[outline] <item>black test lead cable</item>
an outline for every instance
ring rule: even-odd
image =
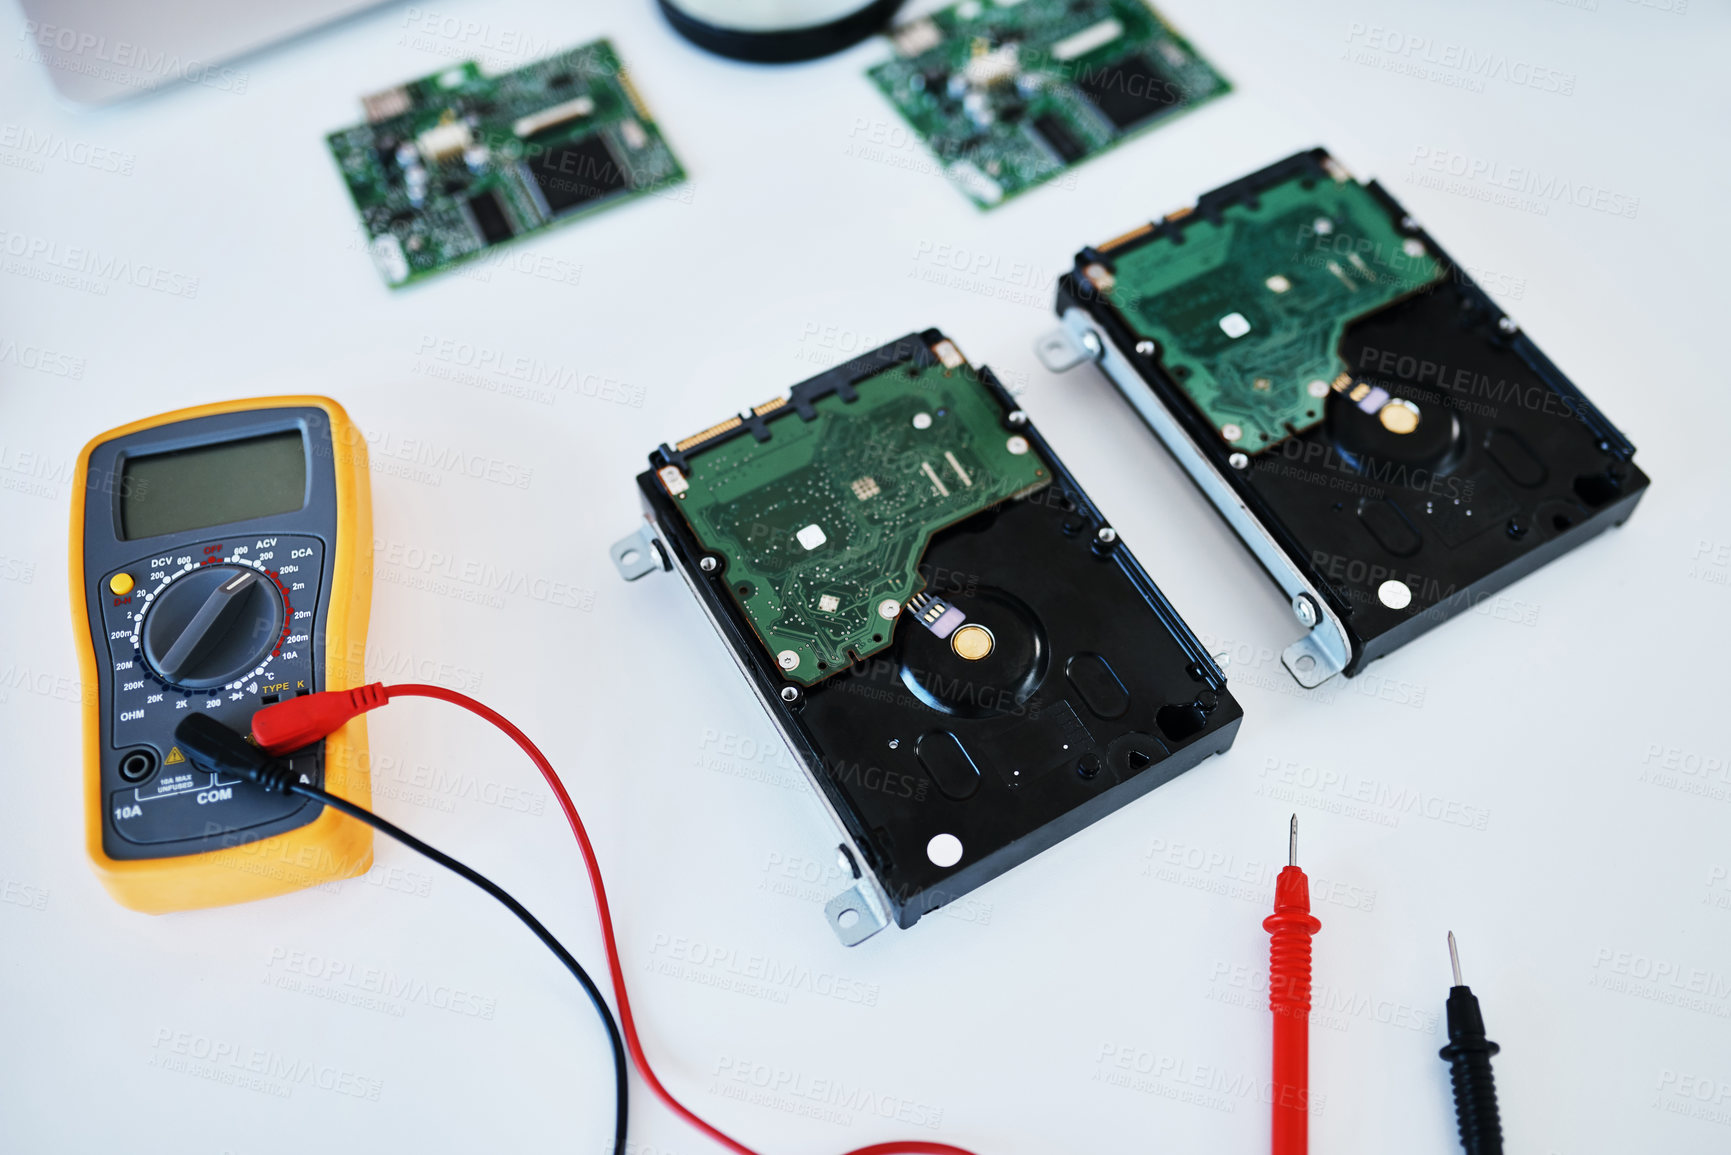
[[[197,714],[189,716],[176,727],[175,736],[185,755],[202,770],[237,774],[267,790],[297,795],[331,807],[387,835],[454,872],[492,896],[521,920],[579,981],[605,1024],[612,1050],[615,1073],[616,1110],[612,1155],[625,1155],[628,1116],[628,1081],[625,1051],[617,1023],[595,983],[574,956],[520,902],[485,876],[364,808],[312,786],[300,783],[291,768],[250,744],[244,736],[209,717]]]
[[[1448,942],[1454,984],[1449,993],[1446,1005],[1448,1043],[1438,1054],[1449,1063],[1461,1143],[1467,1155],[1503,1155],[1502,1136],[1490,1059],[1501,1050],[1497,1044],[1487,1039],[1478,1000],[1463,982],[1455,936],[1449,931]]]

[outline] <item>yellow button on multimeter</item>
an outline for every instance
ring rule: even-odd
[[[251,900],[365,872],[371,865],[371,830],[301,797],[265,792],[249,782],[196,770],[174,743],[173,729],[189,713],[203,713],[244,732],[257,709],[289,696],[360,685],[371,585],[370,494],[364,441],[338,404],[320,396],[291,396],[227,402],[168,413],[104,433],[85,447],[78,463],[71,519],[71,588],[82,675],[88,852],[103,883],[122,905],[156,913]],[[307,781],[362,805],[369,804],[364,718],[356,718],[322,743],[292,755],[291,764]]]

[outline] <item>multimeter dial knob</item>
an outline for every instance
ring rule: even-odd
[[[263,573],[245,566],[211,565],[198,568],[166,585],[147,609],[140,638],[144,659],[166,682],[188,689],[209,689],[229,683],[254,669],[273,651],[283,634],[284,602],[271,580]]]

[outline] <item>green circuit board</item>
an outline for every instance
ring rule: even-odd
[[[395,288],[456,265],[514,239],[682,180],[685,174],[632,85],[610,43],[602,39],[500,75],[488,76],[472,61],[362,98],[368,122],[330,135],[327,140],[361,218],[372,256],[387,284]]]
[[[1138,132],[1231,89],[1229,83],[1141,0],[965,0],[891,30],[896,57],[869,70],[872,78],[938,160],[951,180],[981,208],[990,208],[1067,170]]]
[[[658,472],[704,550],[723,558],[728,588],[788,679],[810,686],[889,646],[908,603],[925,585],[918,566],[934,533],[995,504],[1048,485],[1052,473],[1027,440],[1005,426],[1005,410],[966,364],[947,366],[939,361],[917,369],[899,365],[855,383],[852,401],[839,390],[815,397],[806,420],[797,405],[780,401],[757,407],[770,437],[761,443],[734,418],[679,445],[710,442],[687,455],[688,473],[669,465]]]
[[[1230,202],[1222,213],[1190,216],[1143,242],[1130,239],[1122,253],[1106,250],[1111,261],[1109,298],[1139,337],[1155,341],[1161,363],[1227,442],[1252,454],[1321,423],[1330,391],[1359,391],[1339,350],[1344,331],[1354,321],[1446,276],[1443,264],[1362,185],[1336,166],[1332,178],[1299,176],[1260,191],[1253,200]],[[1364,386],[1352,401],[1367,404],[1387,396]]]

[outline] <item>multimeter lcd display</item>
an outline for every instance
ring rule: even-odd
[[[306,495],[307,465],[302,435],[298,430],[125,460],[121,490],[121,530],[127,541],[301,510]]]

